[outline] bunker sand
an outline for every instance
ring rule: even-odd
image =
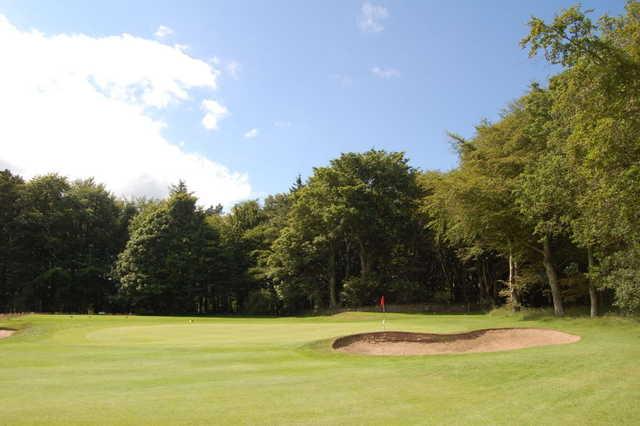
[[[486,329],[456,334],[435,334],[400,332],[394,331],[356,334],[339,338],[334,341],[333,348],[338,351],[357,354],[401,356],[488,352],[506,351],[531,347],[576,343],[581,337],[555,330],[536,328],[503,328],[501,329]]]
[[[1,329],[0,330],[0,339],[6,338],[10,336],[15,333],[15,330]]]

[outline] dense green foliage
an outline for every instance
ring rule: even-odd
[[[330,316],[275,318],[229,317],[202,318],[133,316],[30,315],[10,320],[0,318],[0,326],[22,329],[16,335],[0,341],[0,392],[4,399],[0,423],[13,425],[32,424],[63,425],[112,424],[194,425],[225,424],[334,425],[341,424],[393,425],[397,424],[476,425],[635,425],[640,417],[638,367],[640,326],[637,321],[611,317],[594,319],[487,315],[445,315],[387,314],[387,324],[397,330],[448,333],[494,327],[550,327],[582,336],[576,344],[540,347],[506,352],[427,356],[393,357],[359,356],[330,350],[331,341],[337,336],[381,330],[381,314],[349,312]]]
[[[123,247],[127,239],[127,223],[136,210],[131,206],[116,199],[102,187],[91,180],[69,183],[65,178],[55,175],[42,176],[25,183],[21,178],[6,171],[0,173],[0,214],[2,218],[0,234],[0,310],[73,311],[102,310],[112,306],[111,298],[118,292],[117,283],[111,279],[109,274],[116,257]]]
[[[315,168],[306,183],[299,179],[288,192],[237,204],[225,215],[220,207],[202,209],[184,183],[177,184],[166,200],[127,202],[116,198],[91,180],[73,182],[56,175],[37,177],[27,182],[5,170],[0,176],[0,311],[86,311],[96,310],[174,313],[251,312],[275,314],[374,304],[383,293],[391,303],[425,303],[479,305],[509,304],[515,311],[521,306],[553,305],[556,316],[564,314],[565,304],[590,305],[592,316],[612,305],[625,312],[640,311],[640,74],[640,2],[630,0],[622,17],[604,16],[594,23],[578,6],[563,11],[550,24],[534,17],[522,45],[563,68],[545,84],[536,83],[504,111],[499,121],[480,123],[473,138],[451,135],[459,157],[459,167],[448,172],[423,172],[411,166],[403,153],[372,150],[364,153],[345,153],[326,166]]]
[[[640,3],[630,0],[622,17],[604,16],[595,24],[577,6],[564,11],[549,24],[535,17],[530,23],[530,33],[521,43],[529,47],[531,56],[542,50],[548,61],[564,66],[562,72],[551,78],[546,89],[535,83],[527,93],[510,107],[497,123],[482,123],[471,140],[454,137],[460,156],[460,165],[455,171],[429,179],[432,193],[425,206],[436,218],[434,222],[449,241],[472,248],[476,252],[496,252],[509,259],[510,269],[507,292],[514,307],[520,303],[519,297],[528,298],[532,289],[547,282],[556,315],[563,314],[563,300],[577,300],[588,292],[593,316],[598,313],[598,295],[604,287],[615,290],[615,303],[625,311],[638,311],[640,280],[637,257],[640,233]]]
[[[254,200],[236,204],[226,215],[218,208],[202,209],[184,183],[174,186],[165,200],[128,203],[118,200],[91,181],[70,183],[58,176],[45,176],[26,182],[6,171],[3,175],[2,197],[12,200],[2,212],[7,216],[2,266],[3,311],[56,311],[77,312],[96,311],[153,313],[194,313],[239,312],[269,314],[290,313],[327,308],[375,304],[382,293],[392,303],[499,303],[497,291],[479,298],[476,283],[479,273],[457,258],[454,249],[438,242],[419,206],[424,196],[418,171],[409,166],[404,154],[372,150],[361,154],[346,153],[326,167],[317,168],[306,184],[298,180],[289,192],[268,197],[262,204]],[[491,285],[497,289],[495,274]]]
[[[131,235],[115,266],[115,276],[119,278],[121,292],[131,309],[146,312],[192,312],[194,304],[196,312],[204,311],[204,299],[211,294],[210,277],[215,274],[218,239],[214,229],[206,225],[204,212],[196,207],[196,198],[187,192],[185,184],[181,184],[171,190],[171,194],[166,201],[148,206],[134,220],[131,227]]]

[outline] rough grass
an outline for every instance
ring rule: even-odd
[[[12,337],[0,341],[0,424],[448,424],[640,424],[640,325],[636,321],[612,317],[593,320],[586,318],[555,319],[544,315],[506,315],[495,312],[489,315],[446,315],[388,314],[386,329],[429,332],[455,332],[494,327],[550,327],[583,336],[576,344],[525,349],[509,352],[417,357],[371,357],[332,352],[330,344],[333,337],[354,333],[381,330],[381,315],[373,313],[344,313],[332,316],[301,318],[203,318],[155,317],[33,315],[14,319],[0,318],[0,326],[21,330]]]

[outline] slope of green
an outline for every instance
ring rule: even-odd
[[[543,317],[534,320],[496,315],[432,315],[388,314],[387,329],[432,332],[466,331],[480,328],[517,326],[554,328],[583,336],[576,344],[533,348],[507,352],[413,357],[370,357],[332,352],[330,345],[332,337],[381,329],[381,315],[372,313],[346,313],[332,316],[289,318],[213,318],[37,315],[0,320],[0,326],[21,330],[13,336],[0,341],[0,424],[467,424],[640,424],[640,323],[617,318],[588,319],[584,318],[555,319]]]

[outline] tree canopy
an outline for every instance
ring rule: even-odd
[[[640,311],[640,1],[628,1],[624,15],[593,20],[578,6],[560,12],[550,23],[534,17],[521,44],[533,56],[542,53],[547,61],[562,68],[546,82],[533,83],[504,110],[496,122],[481,121],[470,138],[451,133],[452,145],[459,157],[458,166],[447,172],[423,171],[411,165],[405,153],[380,150],[344,153],[326,165],[314,168],[307,180],[298,176],[286,192],[238,203],[225,212],[222,206],[201,206],[184,181],[176,183],[165,200],[123,200],[92,179],[71,181],[54,173],[26,180],[8,170],[0,172],[0,311],[18,311],[188,313],[234,312],[279,314],[375,304],[382,294],[393,304],[458,304],[466,306],[552,306],[556,315],[563,315],[566,306],[588,305],[593,316],[608,308],[634,314]]]

